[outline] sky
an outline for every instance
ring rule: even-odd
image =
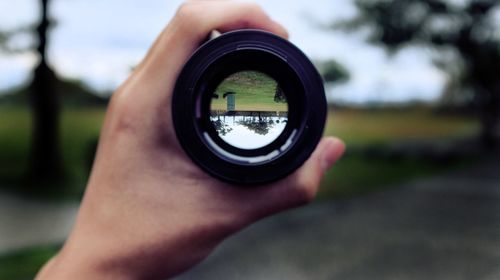
[[[415,48],[405,50],[390,59],[382,49],[365,43],[362,34],[328,30],[324,25],[354,15],[356,11],[351,0],[315,0],[313,5],[311,1],[295,0],[287,0],[285,7],[282,0],[256,0],[272,18],[283,24],[290,33],[290,40],[300,48],[313,60],[323,60],[334,59],[342,64],[349,70],[351,77],[350,81],[341,85],[327,88],[327,96],[332,102],[361,104],[382,102],[390,103],[417,101],[434,101],[438,99],[446,82],[446,75],[432,65],[429,51]],[[110,92],[126,79],[133,67],[140,61],[155,38],[172,17],[182,0],[151,0],[147,1],[127,0],[53,0],[50,15],[57,22],[50,35],[49,62],[59,75],[63,77],[82,80],[90,87],[102,92]],[[0,52],[0,91],[21,85],[29,80],[31,71],[37,62],[37,56],[32,53],[7,54]],[[38,0],[0,0],[0,30],[7,30],[35,23],[38,16]],[[14,38],[11,43],[16,47],[29,45],[34,40],[25,34]]]

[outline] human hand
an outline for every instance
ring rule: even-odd
[[[242,188],[224,183],[206,174],[187,157],[177,140],[171,118],[171,98],[176,79],[182,67],[189,57],[212,30],[224,32],[236,29],[252,28],[265,30],[286,38],[287,33],[282,26],[272,20],[255,4],[226,1],[189,1],[181,6],[176,15],[160,35],[144,59],[127,80],[114,94],[110,103],[102,131],[96,158],[87,188],[73,231],[59,254],[49,262],[39,274],[37,279],[159,279],[174,276],[194,265],[204,258],[227,236],[262,218],[284,210],[305,204],[313,199],[323,174],[341,155],[344,149],[342,142],[334,138],[323,139],[309,159],[295,173],[276,183],[253,188]]]

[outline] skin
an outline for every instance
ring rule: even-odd
[[[186,155],[177,141],[171,119],[171,98],[176,79],[183,65],[212,29],[224,32],[236,29],[252,28],[265,30],[287,38],[286,30],[267,16],[260,7],[254,4],[226,1],[188,1],[181,6],[172,20],[161,33],[142,62],[112,97],[101,134],[98,150],[89,182],[72,232],[61,250],[39,273],[36,279],[162,279],[177,275],[203,260],[224,239],[256,221],[270,215],[308,203],[315,197],[322,176],[344,152],[344,144],[336,138],[324,138],[309,159],[293,174],[279,182],[254,188],[239,188],[214,179],[198,168]]]

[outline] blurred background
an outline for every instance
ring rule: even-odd
[[[227,241],[207,260],[178,279],[500,279],[500,161],[498,155],[500,99],[500,3],[495,0],[336,0],[298,1],[258,0],[264,9],[289,30],[292,41],[313,60],[324,77],[330,109],[325,134],[338,136],[347,142],[346,156],[325,177],[317,200],[313,205],[276,216],[259,223]],[[0,0],[0,279],[31,279],[42,264],[58,250],[72,226],[91,166],[107,103],[113,91],[139,62],[157,35],[173,16],[181,1],[83,0]]]

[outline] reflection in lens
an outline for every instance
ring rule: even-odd
[[[216,89],[212,95],[211,108],[211,122],[220,137],[229,144],[235,147],[243,149],[255,149],[263,147],[269,144],[277,138],[283,131],[288,120],[288,106],[285,94],[275,80],[265,74],[255,71],[242,71],[228,76]]]

